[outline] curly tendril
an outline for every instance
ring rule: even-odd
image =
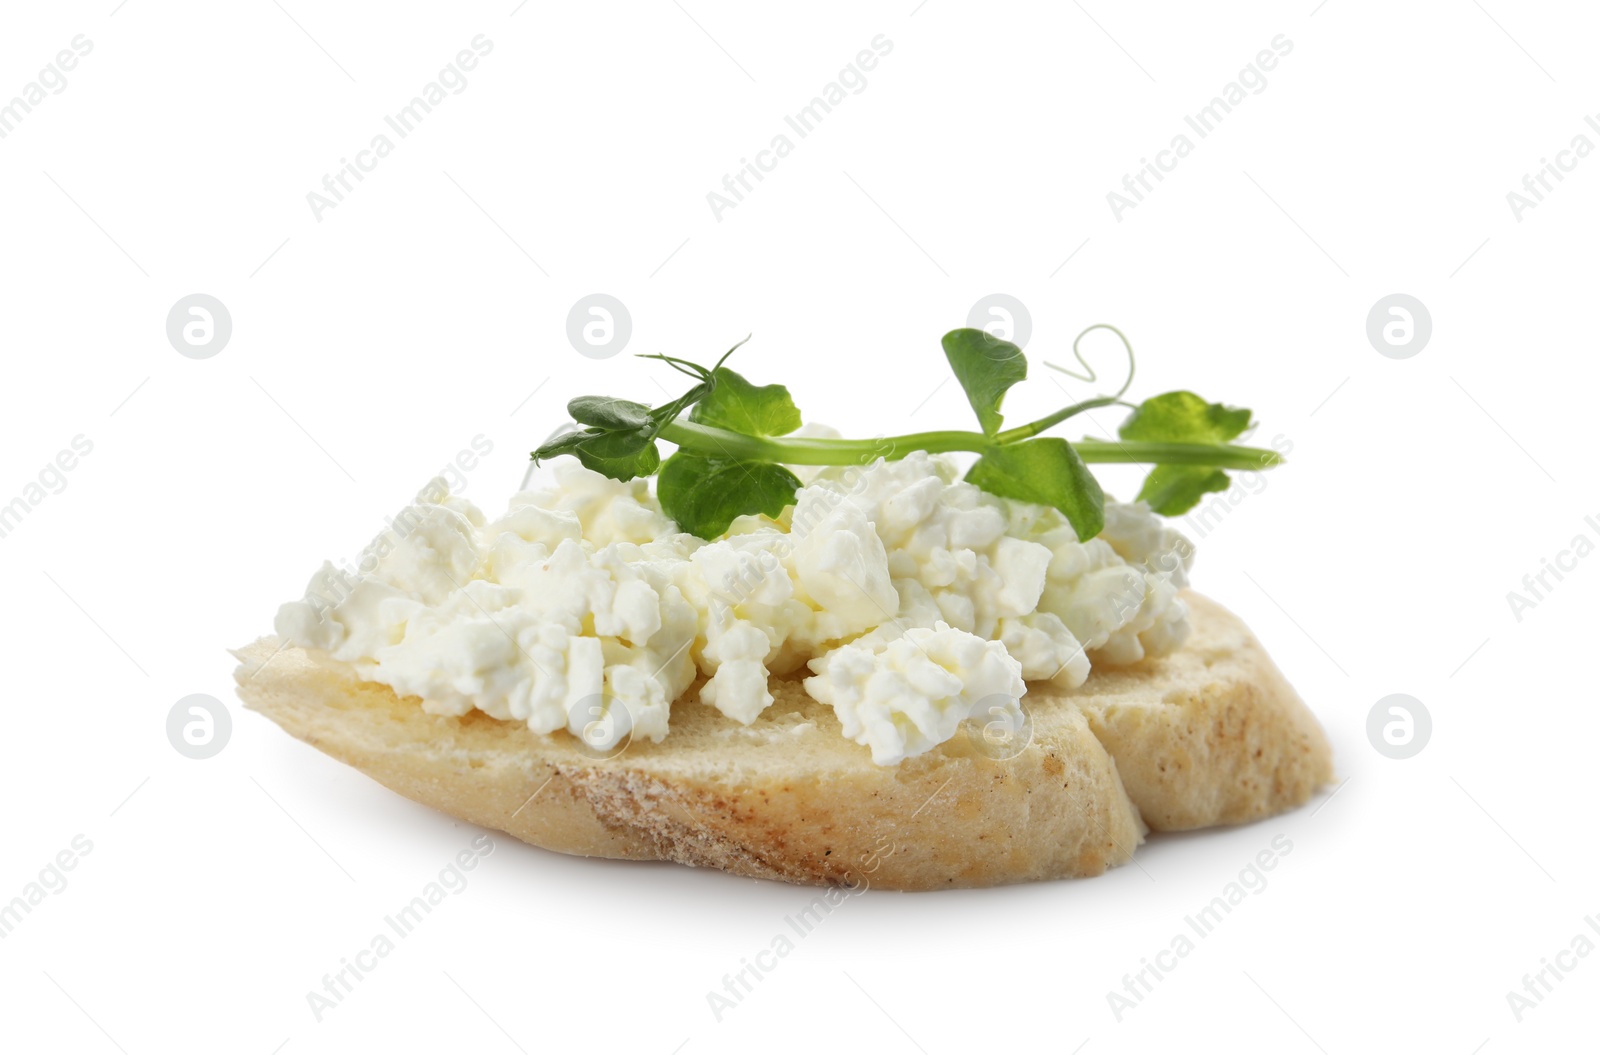
[[[1080,374],[1051,362],[1044,362],[1046,366],[1075,379],[1091,384],[1099,382],[1098,375],[1080,350],[1080,343],[1087,334],[1100,329],[1108,330],[1116,335],[1121,342],[1127,355],[1128,371],[1124,382],[1111,398],[1118,401],[1128,391],[1134,379],[1136,368],[1136,357],[1130,341],[1120,329],[1110,324],[1098,323],[1089,326],[1079,333],[1072,343],[1072,352],[1077,361],[1084,369],[1085,373]]]

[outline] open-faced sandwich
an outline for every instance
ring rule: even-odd
[[[1181,391],[1125,405],[1127,388],[1006,429],[1000,402],[1027,371],[1021,350],[978,329],[946,334],[944,351],[981,428],[852,441],[803,422],[786,388],[754,385],[730,369],[656,356],[694,379],[684,396],[657,406],[585,396],[568,404],[576,425],[533,453],[551,465],[493,521],[437,480],[346,568],[325,564],[302,597],[279,610],[275,634],[237,651],[240,697],[294,735],[416,801],[557,852],[612,858],[664,859],[782,881],[923,890],[1097,874],[1129,859],[1147,832],[1246,822],[1300,805],[1331,778],[1330,749],[1317,723],[1239,619],[1187,588],[1194,547],[1164,521],[1228,485],[1227,470],[1262,471],[1280,462],[1278,451],[1238,445],[1252,415]],[[1133,407],[1114,439],[1071,442],[1040,434],[1082,412],[1116,404]],[[1152,464],[1136,502],[1106,500],[1086,462]],[[978,455],[963,474],[952,451]]]

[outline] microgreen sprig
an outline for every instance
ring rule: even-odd
[[[946,359],[972,406],[981,431],[942,430],[870,439],[835,439],[791,436],[801,425],[801,413],[782,384],[757,386],[724,365],[740,341],[709,368],[677,357],[651,354],[696,381],[682,396],[658,407],[610,397],[584,396],[570,401],[568,411],[582,429],[559,437],[533,452],[535,462],[569,453],[591,469],[619,481],[657,474],[659,501],[682,529],[708,540],[722,533],[737,516],[760,513],[776,518],[791,503],[800,484],[787,465],[848,465],[901,458],[915,451],[978,453],[965,479],[994,495],[1058,508],[1082,540],[1092,538],[1104,527],[1104,495],[1088,463],[1152,464],[1138,497],[1162,515],[1179,516],[1208,493],[1228,487],[1227,470],[1263,470],[1281,463],[1277,452],[1233,443],[1251,426],[1251,411],[1209,402],[1189,391],[1168,392],[1134,405],[1123,400],[1135,373],[1131,345],[1117,328],[1100,323],[1081,332],[1072,349],[1088,378],[1054,367],[1079,379],[1096,380],[1077,347],[1084,335],[1098,328],[1113,330],[1129,352],[1129,374],[1117,393],[1075,403],[1036,420],[1005,430],[1001,407],[1007,391],[1027,377],[1027,362],[1019,347],[974,327],[952,330],[941,340]],[[1086,411],[1113,405],[1132,407],[1115,440],[1067,440],[1040,434]],[[656,441],[673,443],[677,450],[663,461]]]

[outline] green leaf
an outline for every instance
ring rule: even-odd
[[[1008,389],[1025,378],[1027,371],[1026,360],[1020,348],[981,329],[961,328],[947,333],[942,339],[942,346],[953,372],[963,388],[984,432],[991,437],[999,432],[1003,419],[999,408]]]
[[[599,435],[601,430],[593,429],[584,429],[565,432],[553,438],[531,453],[532,460],[539,462],[564,454],[575,453],[576,448],[591,437]]]
[[[1178,516],[1190,510],[1208,493],[1226,491],[1229,486],[1229,478],[1226,472],[1212,468],[1171,465],[1157,465],[1148,475],[1137,497],[1149,504],[1154,511],[1165,516]]]
[[[1251,410],[1208,402],[1191,391],[1174,391],[1145,400],[1126,420],[1118,431],[1121,438],[1133,441],[1207,443],[1224,444],[1239,436],[1251,424]]]
[[[801,415],[786,387],[778,384],[756,386],[734,371],[725,367],[717,367],[713,373],[715,387],[693,407],[689,419],[694,422],[754,436],[773,437],[793,432],[801,426]]]
[[[1081,540],[1087,540],[1099,534],[1104,525],[1104,495],[1098,483],[1071,445],[1063,439],[1051,437],[1030,439],[997,447],[980,458],[967,473],[966,480],[991,493],[1010,499],[1054,507],[1064,514]]]
[[[586,437],[567,452],[575,454],[586,468],[614,479],[623,481],[654,474],[661,465],[660,453],[649,430],[605,432]]]
[[[789,470],[775,463],[718,458],[680,449],[662,464],[658,479],[658,497],[665,512],[685,531],[707,540],[720,536],[737,516],[759,513],[776,518],[793,501],[800,482]]]
[[[1244,432],[1251,425],[1251,410],[1208,402],[1191,391],[1174,391],[1146,400],[1136,408],[1119,429],[1120,438],[1128,441],[1167,442],[1224,445]],[[1196,506],[1205,494],[1228,490],[1230,477],[1220,469],[1193,466],[1157,465],[1149,473],[1137,497],[1158,513],[1167,516],[1181,515]]]
[[[650,408],[637,402],[601,396],[582,396],[571,400],[567,407],[569,415],[578,423],[611,431],[641,429],[651,424]]]

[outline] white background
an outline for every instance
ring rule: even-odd
[[[94,848],[0,945],[5,1047],[83,1051],[553,1050],[954,1052],[1025,1036],[1041,1051],[1552,1051],[1591,1045],[1600,956],[1589,957],[1518,1023],[1505,998],[1600,914],[1600,862],[1587,829],[1598,733],[1589,665],[1600,559],[1586,559],[1518,622],[1505,597],[1600,515],[1591,459],[1594,245],[1600,160],[1586,160],[1519,222],[1505,197],[1600,112],[1592,13],[1577,3],[1175,3],[744,5],[692,0],[617,5],[206,3],[104,0],[10,10],[0,40],[0,101],[84,33],[94,49],[0,144],[0,308],[6,368],[0,502],[12,500],[80,433],[94,449],[0,544],[7,668],[0,899],[10,900],[80,833]],[[226,649],[257,637],[323,558],[349,559],[437,469],[480,434],[494,443],[467,494],[497,512],[570,397],[588,392],[659,400],[660,363],[580,357],[565,337],[568,308],[597,290],[622,298],[634,319],[629,349],[709,359],[751,331],[735,365],[757,381],[786,381],[806,415],[858,436],[970,424],[936,343],[984,295],[1004,291],[1030,307],[1034,379],[1011,396],[1014,420],[1093,393],[1041,367],[1093,321],[1121,324],[1140,352],[1136,398],[1181,386],[1250,408],[1293,455],[1201,541],[1196,585],[1248,618],[1330,733],[1342,785],[1295,813],[1235,830],[1151,838],[1132,865],[1093,880],[934,895],[869,894],[848,901],[719,1023],[705,996],[771,940],[813,892],[677,867],[564,859],[505,839],[454,895],[319,1024],[305,999],[479,833],[393,795],[237,706]],[[1105,197],[1280,33],[1294,50],[1142,203],[1115,219]],[[1106,999],[1279,834],[1294,844],[1270,879],[1119,1023]],[[316,220],[305,198],[480,33],[494,50],[342,203]],[[881,33],[894,50],[740,205],[715,219],[706,197]],[[1433,715],[1432,741],[1412,760],[1385,759],[1367,740],[1367,712],[1391,692],[1417,696]],[[166,713],[191,692],[227,701],[234,735],[218,757],[193,762],[167,743]],[[195,291],[227,304],[234,335],[213,359],[182,358],[164,335],[168,309]],[[1367,342],[1368,309],[1395,291],[1426,303],[1434,334],[1419,356],[1393,361]],[[1116,378],[1115,345],[1094,342],[1091,361]],[[1109,471],[1107,486],[1126,496],[1137,477]]]

